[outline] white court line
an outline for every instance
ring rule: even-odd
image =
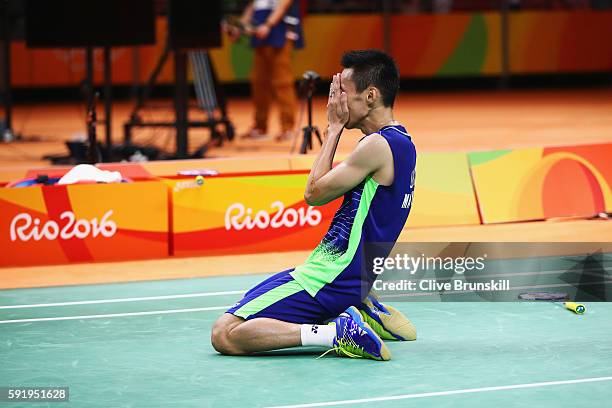
[[[592,268],[579,271],[575,271],[563,269],[546,271],[542,271],[512,272],[496,273],[483,275],[474,275],[469,277],[474,278],[494,278],[503,277],[526,276],[553,275],[563,273],[578,273],[589,276],[597,277],[601,277],[603,275],[600,273],[593,273],[588,271],[600,271],[602,268]],[[420,278],[411,278],[405,280],[412,281],[416,281],[426,278],[424,277]],[[609,270],[604,269],[607,274]],[[458,276],[462,276],[464,274],[457,274]]]
[[[589,378],[570,380],[544,382],[521,384],[489,387],[433,392],[410,394],[382,397],[369,398],[349,400],[344,400],[302,404],[267,407],[270,408],[304,408],[343,405],[385,401],[409,399],[433,397],[451,395],[475,393],[519,389],[545,387],[551,386],[606,381],[612,381],[612,377],[596,377]]]
[[[216,306],[214,307],[195,308],[185,309],[180,309],[162,310],[154,311],[136,312],[112,314],[89,315],[40,318],[21,319],[13,320],[1,320],[0,324],[33,322],[46,321],[75,320],[87,319],[106,318],[116,317],[133,316],[154,315],[184,313],[202,311],[225,310],[229,309],[232,306]]]
[[[84,301],[61,302],[53,303],[29,304],[0,306],[0,310],[5,309],[33,308],[42,307],[49,307],[77,305],[98,304],[132,302],[154,300],[176,299],[187,298],[215,296],[244,294],[248,290],[239,290],[235,291],[206,292],[200,293],[173,295],[168,295],[145,297],[107,299]],[[517,276],[529,276],[553,274],[565,271],[563,270],[555,270],[551,271],[525,272],[481,275],[477,278]],[[532,289],[544,287],[553,287],[556,285],[551,285],[527,286],[511,288],[512,289]],[[427,296],[438,293],[435,293],[421,293],[405,295],[390,295],[385,297],[412,296]],[[459,293],[466,293],[471,291],[447,291],[446,294]],[[599,274],[584,273],[587,275],[600,276]],[[574,286],[570,284],[559,284],[562,286]],[[417,279],[405,279],[409,281],[417,281]],[[600,284],[598,283],[589,283],[592,284]]]
[[[20,305],[0,306],[0,309],[6,309],[27,308],[91,304],[113,303],[139,301],[169,299],[198,297],[215,296],[234,294],[244,294],[246,290],[238,291],[211,292],[177,295],[168,295],[148,297],[109,299],[97,300],[54,303]],[[231,308],[229,306],[221,306],[217,307],[213,307],[189,309],[179,309],[155,311],[112,314],[94,315],[72,316],[10,320],[6,320],[0,321],[0,324],[13,323],[42,321],[65,320],[88,319],[110,317],[135,316],[144,315],[166,314],[196,311],[219,310]],[[557,287],[564,287],[575,286],[571,284],[555,284],[551,285],[540,285],[515,287],[511,290],[522,289],[531,289]],[[430,296],[438,294],[438,292],[426,292],[424,293],[419,293],[388,295],[384,298],[389,298],[410,296]],[[470,293],[474,291],[448,291],[444,294]],[[599,282],[582,284],[580,285],[586,285],[605,284],[612,283],[612,281]]]
[[[237,291],[211,292],[174,295],[169,295],[145,297],[124,298],[80,301],[53,303],[35,304],[12,305],[6,306],[0,306],[0,309],[7,309],[30,308],[43,307],[66,306],[75,305],[98,304],[142,301],[153,300],[176,299],[214,296],[229,295],[242,294],[246,292],[246,290],[239,290]]]
[[[396,294],[392,294],[380,296],[385,299],[407,297],[429,296],[442,295],[470,293],[480,292],[479,291],[467,290],[463,291],[459,290],[447,291],[441,293],[439,291],[427,292],[405,293]],[[549,288],[572,287],[576,287],[577,284],[579,287],[591,285],[611,284],[612,281],[605,281],[601,282],[582,283],[570,284],[548,284],[525,286],[518,286],[509,288],[510,291],[516,290],[535,289]],[[505,290],[500,292],[506,292]]]

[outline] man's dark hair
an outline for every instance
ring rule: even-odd
[[[389,108],[393,106],[396,94],[399,88],[399,71],[395,62],[388,54],[378,50],[371,49],[369,50],[357,50],[346,52],[341,59],[341,65],[345,68],[353,68],[352,80],[356,83],[357,92],[362,92],[369,86],[373,86],[380,90],[382,97],[383,105]]]

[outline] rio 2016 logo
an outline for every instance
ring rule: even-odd
[[[242,230],[244,229],[251,230],[255,228],[262,229],[272,228],[275,229],[283,227],[292,228],[292,227],[309,225],[314,226],[318,225],[322,219],[322,215],[320,211],[311,206],[296,209],[292,208],[285,208],[284,204],[280,201],[276,201],[271,204],[272,210],[277,212],[272,215],[262,209],[254,214],[252,208],[247,208],[241,203],[234,203],[227,208],[225,215],[225,226],[226,230]]]
[[[39,241],[44,238],[48,240],[55,240],[57,239],[66,240],[74,238],[80,239],[84,239],[91,235],[94,238],[100,235],[107,238],[113,237],[117,230],[117,226],[115,222],[109,219],[114,211],[110,210],[105,213],[100,221],[96,218],[90,220],[82,219],[77,220],[75,214],[70,211],[64,211],[60,216],[60,221],[66,221],[63,225],[53,220],[49,220],[42,224],[40,218],[33,218],[29,213],[21,213],[15,216],[11,222],[10,227],[10,237],[11,241],[15,241],[19,240],[25,242],[30,240]]]

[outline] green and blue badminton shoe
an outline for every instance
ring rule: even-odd
[[[416,340],[416,329],[412,323],[399,311],[391,306],[385,305],[377,300],[373,295],[368,295],[359,308],[359,312],[363,318],[376,333],[384,340],[397,340],[401,341],[412,340]]]
[[[368,324],[363,319],[356,307],[351,307],[330,323],[336,326],[336,336],[333,342],[333,350],[340,356],[354,358],[365,358],[382,361],[390,360],[391,354],[382,340]]]

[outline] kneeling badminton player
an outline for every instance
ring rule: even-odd
[[[380,302],[369,292],[376,277],[370,269],[369,276],[363,276],[364,264],[360,252],[368,242],[396,242],[410,212],[415,176],[416,150],[407,131],[393,116],[393,104],[399,85],[399,71],[393,59],[385,53],[375,50],[349,51],[342,58],[343,72],[334,75],[330,88],[327,110],[328,121],[327,136],[310,172],[305,192],[306,203],[315,206],[325,204],[343,195],[344,199],[323,239],[303,264],[272,276],[247,292],[245,296],[216,321],[212,330],[212,345],[220,353],[230,355],[246,355],[256,352],[302,346],[323,346],[335,351],[339,356],[380,360],[390,360],[390,353],[383,340],[416,340],[416,329],[399,311]],[[332,164],[338,142],[344,128],[360,130],[365,135],[344,162],[332,168]]]

